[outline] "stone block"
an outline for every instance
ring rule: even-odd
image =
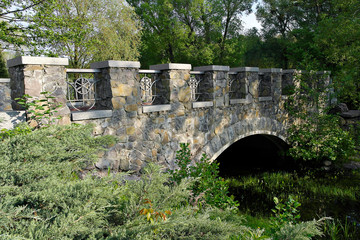
[[[42,57],[38,57],[24,56],[20,56],[13,59],[8,60],[7,63],[7,68],[14,67],[21,65],[56,65],[67,66],[69,63],[68,58],[62,58]]]
[[[154,105],[146,106],[142,106],[143,110],[143,113],[160,112],[163,111],[170,111],[171,109],[171,105],[169,104],[166,104],[162,105]]]
[[[229,66],[215,65],[210,65],[208,66],[204,66],[194,67],[194,71],[229,71],[230,69],[230,67]]]
[[[114,88],[112,88],[112,93],[113,97],[120,97],[131,96],[133,91],[133,87],[127,84],[118,84],[118,86]]]
[[[192,105],[193,108],[199,108],[212,107],[213,105],[213,101],[204,101],[200,102],[193,102]]]
[[[125,111],[130,112],[139,110],[138,109],[138,105],[136,104],[128,104],[130,105],[125,105]]]
[[[114,97],[111,99],[112,105],[114,110],[121,109],[123,108],[126,103],[126,101],[124,97]]]
[[[190,87],[185,87],[187,88],[182,88],[180,89],[178,94],[178,98],[180,102],[189,102],[191,97],[191,92]]]
[[[360,111],[358,110],[350,110],[346,112],[342,112],[340,115],[341,117],[346,118],[353,118],[360,117]]]
[[[72,112],[72,120],[75,121],[90,119],[109,118],[112,116],[112,110],[88,110],[90,111],[86,111]]]
[[[90,64],[90,68],[128,68],[140,68],[140,62],[134,61],[120,61],[112,60],[109,60],[105,61],[92,63]]]
[[[24,122],[26,122],[26,116],[25,111],[0,111],[0,129],[4,129],[2,128],[8,129],[12,129],[18,124]]]
[[[191,65],[191,64],[173,63],[168,63],[166,64],[150,65],[150,69],[153,70],[190,70],[192,68]]]
[[[126,128],[126,133],[127,135],[131,135],[135,134],[135,127],[133,126]]]
[[[237,67],[235,68],[230,68],[230,71],[233,72],[259,72],[259,68],[257,67]]]

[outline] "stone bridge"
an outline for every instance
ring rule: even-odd
[[[41,91],[49,91],[62,106],[57,114],[62,116],[59,124],[81,123],[95,123],[94,135],[115,135],[118,139],[118,143],[99,156],[98,168],[107,169],[110,165],[113,169],[138,171],[148,162],[156,162],[172,168],[180,142],[189,143],[194,160],[199,159],[204,152],[213,161],[232,144],[245,137],[258,134],[270,135],[286,141],[289,124],[288,116],[283,105],[287,101],[286,87],[294,84],[295,70],[269,69],[260,69],[256,67],[244,67],[232,68],[216,65],[197,67],[192,68],[190,64],[169,63],[150,66],[150,70],[141,70],[139,62],[121,61],[108,61],[92,63],[90,69],[67,69],[68,59],[62,58],[28,57],[23,56],[7,61],[11,80],[6,87],[11,94],[11,106],[2,106],[6,111],[1,114],[24,114],[14,99],[25,94],[41,98]],[[78,98],[74,94],[69,97],[71,87],[83,95]],[[85,96],[90,90],[91,96]],[[81,83],[75,79],[83,79]]]

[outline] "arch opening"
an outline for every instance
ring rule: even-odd
[[[249,136],[243,138],[234,143],[219,155],[216,159],[219,164],[220,175],[223,177],[235,177],[243,175],[249,175],[267,171],[274,171],[289,170],[294,168],[294,160],[286,155],[285,153],[289,146],[284,140],[276,136],[264,134],[258,134]]]

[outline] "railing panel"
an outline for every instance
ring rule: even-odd
[[[67,75],[67,104],[70,110],[83,111],[94,109],[95,104],[98,99],[96,95],[96,87],[98,80],[95,79],[94,74],[101,71],[98,69],[66,69]]]
[[[141,70],[140,68],[139,73],[141,77],[140,82],[141,95],[142,105],[146,106],[147,105],[151,105],[159,101],[160,100],[156,98],[160,95],[157,94],[157,83],[160,80],[158,76],[161,72],[162,71],[154,70]]]

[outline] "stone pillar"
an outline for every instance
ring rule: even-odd
[[[97,62],[90,64],[91,69],[99,69],[100,73],[95,74],[95,78],[98,80],[97,85],[97,95],[99,99],[98,104],[101,108],[112,109],[112,117],[107,121],[103,122],[104,131],[103,135],[117,135],[119,142],[108,150],[104,154],[96,164],[97,168],[105,170],[109,167],[116,170],[132,170],[137,171],[141,168],[142,162],[140,152],[135,150],[135,143],[141,135],[141,130],[137,123],[137,118],[141,112],[141,94],[139,80],[139,74],[140,62],[132,61],[118,61],[111,60],[107,61]]]
[[[62,105],[54,115],[63,117],[58,122],[58,124],[70,124],[70,111],[66,104],[67,100],[66,99],[67,86],[66,79],[66,71],[65,66],[68,65],[68,58],[62,58],[38,57],[21,56],[7,61],[7,63],[11,80],[10,85],[11,89],[12,107],[15,110],[21,110],[24,108],[16,102],[14,98],[21,98],[25,93],[31,96],[35,99],[39,99],[43,98],[42,92],[49,92],[51,96],[55,97],[53,101]]]
[[[137,116],[141,102],[139,79],[139,75],[138,71],[140,67],[140,62],[132,61],[116,61],[111,60],[93,63],[89,67],[101,70],[101,73],[97,73],[95,77],[99,80],[97,87],[97,95],[100,99],[98,104],[104,108],[113,109],[113,115],[122,118],[134,118]]]
[[[206,81],[201,85],[205,86],[200,90],[203,93],[207,93],[210,95],[210,99],[214,101],[214,107],[221,107],[229,105],[229,89],[228,82],[229,84],[228,73],[231,67],[227,66],[214,65],[205,66],[195,67],[194,71],[205,71],[205,77],[203,81]]]
[[[334,102],[332,94],[333,91],[334,90],[330,88],[331,79],[330,76],[331,72],[329,71],[320,71],[316,73],[318,81],[317,80],[318,85],[317,87],[322,93],[320,96],[320,104],[321,108],[325,109],[327,107],[333,102]]]
[[[243,98],[248,102],[252,102],[254,98],[258,97],[259,74],[259,68],[257,67],[238,67],[236,68],[231,68],[230,71],[233,72],[237,72],[237,76],[235,76],[239,79],[240,85],[240,89],[237,89],[245,93],[245,95],[241,98]]]
[[[266,100],[270,100],[270,97],[274,102],[279,102],[279,101],[281,97],[281,81],[282,69],[278,68],[271,68],[269,69],[260,69],[260,73],[259,80],[260,78],[259,93],[259,97],[261,101],[261,97],[262,98]]]
[[[294,93],[295,88],[300,88],[300,80],[301,70],[291,69],[285,69],[287,70],[282,70],[281,85],[281,94],[282,96],[286,96],[290,95]]]
[[[169,64],[165,64],[151,65],[149,69],[154,70],[162,71],[160,77],[160,81],[157,86],[159,90],[156,94],[161,95],[157,97],[163,98],[161,104],[171,104],[171,112],[176,112],[176,115],[184,115],[185,111],[191,109],[191,92],[190,87],[188,83],[190,76],[191,64],[167,63]]]
[[[12,110],[11,102],[11,94],[10,83],[10,79],[4,78],[0,78],[0,111],[8,111]]]

